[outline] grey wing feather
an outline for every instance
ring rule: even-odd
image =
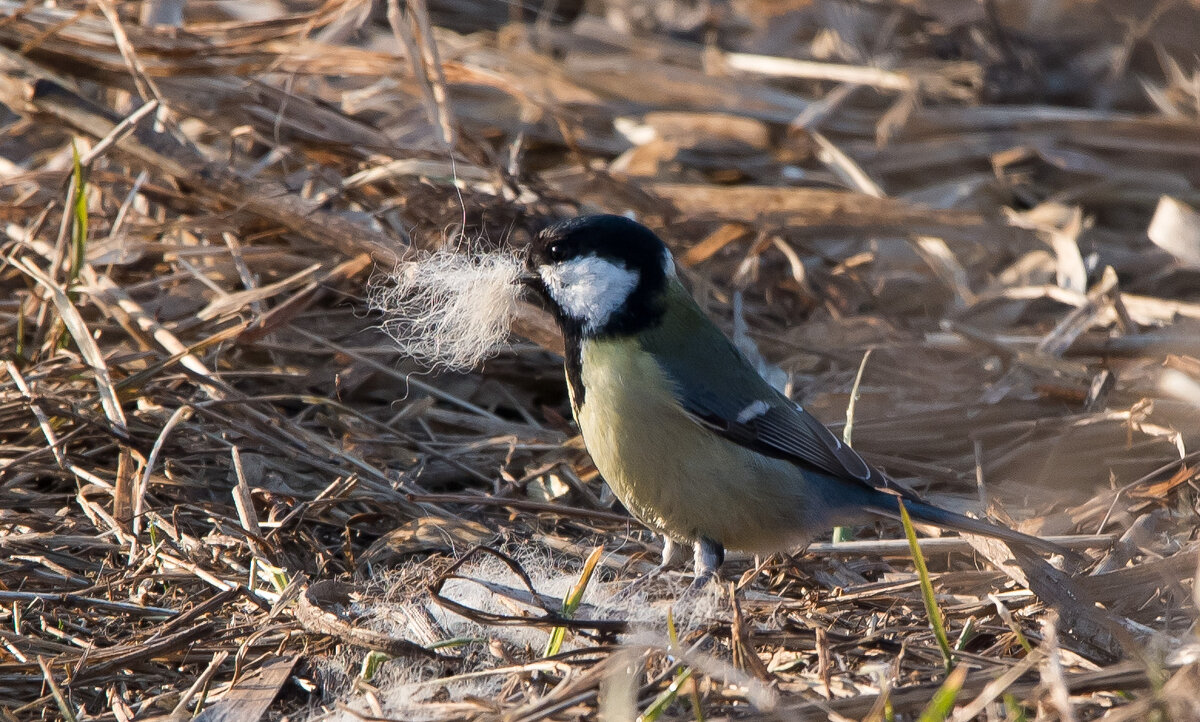
[[[885,482],[881,474],[868,465],[853,449],[842,442],[814,417],[781,394],[773,392],[766,398],[746,396],[714,403],[712,395],[696,389],[681,389],[679,400],[684,409],[702,424],[729,440],[769,456],[785,459],[839,478],[853,479],[882,486]],[[757,401],[766,404],[767,408],[754,416],[739,418],[740,413],[753,407]]]
[[[761,417],[749,420],[749,424],[757,428],[757,435],[769,445],[796,456],[812,460],[826,471],[835,472],[839,470],[851,477],[866,480],[871,478],[874,471],[857,452],[833,435],[831,431],[810,414],[789,400],[785,400],[789,407],[772,407]]]

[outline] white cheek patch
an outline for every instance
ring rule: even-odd
[[[614,313],[622,307],[639,282],[639,272],[627,269],[624,265],[592,255],[553,265],[543,265],[538,269],[551,297],[566,315],[581,322],[585,331],[595,331],[603,327]]]

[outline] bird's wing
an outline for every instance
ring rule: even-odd
[[[667,377],[673,382],[676,399],[682,408],[698,422],[715,433],[746,448],[845,480],[862,482],[876,488],[901,490],[832,433],[814,417],[767,383],[715,326],[689,307],[659,332],[651,332],[643,336],[643,343],[654,355]]]
[[[836,477],[853,479],[877,485],[882,485],[881,475],[866,463],[859,454],[839,439],[814,417],[799,406],[774,390],[760,395],[730,395],[729,389],[697,386],[694,380],[668,373],[678,385],[678,399],[682,407],[701,424],[724,438],[768,456],[789,460],[803,467],[813,468]]]

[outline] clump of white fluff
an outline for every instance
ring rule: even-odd
[[[368,628],[401,638],[414,639],[411,623],[413,608],[427,613],[431,628],[441,639],[474,639],[473,643],[443,651],[462,660],[449,680],[436,666],[399,658],[385,663],[370,682],[371,694],[354,682],[361,669],[362,652],[340,655],[314,663],[324,696],[321,702],[326,708],[306,722],[354,722],[368,716],[410,720],[444,719],[471,716],[471,698],[497,698],[511,674],[511,668],[488,651],[495,642],[524,660],[544,649],[551,630],[546,628],[520,625],[485,626],[434,603],[425,586],[414,581],[428,573],[417,562],[373,577],[354,606]],[[618,639],[635,650],[668,650],[668,612],[672,614],[679,638],[687,638],[724,614],[721,586],[713,583],[681,604],[673,604],[686,590],[687,580],[668,575],[659,581],[672,589],[663,598],[653,599],[644,591],[625,597],[620,594],[633,577],[626,575],[612,582],[592,581],[585,593],[579,618],[628,620],[631,629]],[[504,615],[514,615],[513,601],[491,592],[486,583],[524,590],[524,582],[496,557],[481,556],[464,564],[441,588],[442,595],[470,609]],[[537,592],[554,599],[563,599],[579,579],[579,561],[535,544],[526,544],[514,555]],[[718,679],[731,680],[755,693],[755,681],[730,670],[730,665],[706,653],[692,650],[687,661]],[[563,651],[592,646],[593,641],[568,633]],[[541,608],[526,604],[529,614],[542,614]],[[634,718],[626,714],[613,719]],[[640,687],[640,678],[630,683]]]
[[[496,353],[505,345],[516,313],[521,290],[519,279],[523,262],[515,250],[488,251],[443,249],[400,263],[389,273],[376,275],[369,284],[367,299],[370,307],[383,313],[382,329],[397,343],[401,352],[431,368],[470,369]]]

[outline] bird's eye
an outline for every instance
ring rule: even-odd
[[[549,259],[554,262],[560,262],[566,259],[567,253],[565,244],[558,242],[553,242],[546,247],[546,254]]]

